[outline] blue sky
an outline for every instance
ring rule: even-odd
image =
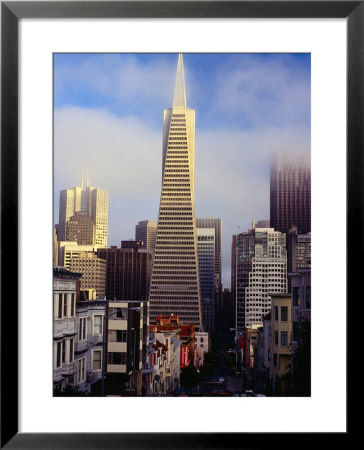
[[[310,156],[310,113],[311,107],[310,54],[184,54],[187,106],[196,110],[195,191],[195,209],[197,217],[221,217],[223,225],[223,282],[225,287],[230,287],[230,251],[232,234],[249,228],[253,216],[256,220],[269,218],[269,162],[272,155],[278,152]],[[82,172],[87,169],[91,185],[110,190],[109,221],[109,245],[120,245],[121,240],[134,238],[135,224],[140,220],[150,219],[157,220],[161,183],[161,166],[163,109],[171,107],[178,54],[55,54],[54,59],[54,219],[58,223],[59,190],[79,185]]]

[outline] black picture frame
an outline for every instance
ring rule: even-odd
[[[267,433],[86,433],[18,433],[18,324],[13,323],[18,314],[18,181],[18,22],[22,18],[219,18],[346,18],[347,22],[347,235],[347,300],[343,299],[343,307],[347,308],[348,300],[356,292],[363,273],[362,251],[363,247],[363,213],[364,191],[363,187],[364,101],[364,1],[271,1],[69,1],[1,1],[1,8],[1,328],[1,448],[18,449],[103,449],[110,448],[131,449],[148,448],[183,449],[191,447],[220,449],[233,448],[260,448],[274,445],[275,434]],[[279,433],[279,446],[294,445],[298,437],[288,433]],[[351,431],[348,410],[347,433],[335,433],[335,443],[342,444]],[[313,437],[303,433],[299,438],[300,445],[308,442]],[[317,445],[320,433],[316,433],[314,441]],[[327,435],[323,433],[321,437],[327,443]],[[151,412],[148,420],[155,420]],[[348,345],[348,362],[351,349]],[[194,420],[193,411],[189,420]],[[359,252],[359,259],[354,256]]]

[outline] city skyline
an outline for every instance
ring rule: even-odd
[[[230,287],[230,252],[232,235],[248,229],[252,219],[269,219],[269,172],[270,156],[279,151],[310,154],[310,55],[303,54],[184,54],[187,92],[191,108],[196,109],[195,202],[196,217],[216,217],[222,219],[222,280],[224,287]],[[110,191],[109,216],[109,245],[120,245],[121,240],[133,239],[136,224],[142,220],[157,220],[161,185],[160,181],[162,164],[162,111],[169,106],[174,87],[175,64],[178,54],[149,54],[67,55],[55,54],[54,59],[54,117],[55,129],[54,152],[54,207],[56,224],[60,190],[78,185],[83,171],[87,169],[91,184]]]

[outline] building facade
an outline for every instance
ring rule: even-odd
[[[65,241],[59,241],[58,244],[58,266],[62,266],[70,270],[71,261],[75,258],[79,258],[80,255],[86,252],[97,252],[97,246],[87,245],[78,245],[77,242]]]
[[[79,281],[81,274],[71,272],[59,267],[53,268],[53,386],[54,390],[63,390],[68,386],[74,386],[76,379],[77,366],[74,352],[77,333],[76,308],[76,300],[79,290]]]
[[[106,262],[104,259],[98,258],[94,252],[81,252],[75,257],[70,260],[69,267],[71,271],[82,273],[80,289],[84,290],[95,289],[97,298],[104,298],[106,294],[105,286],[106,282]]]
[[[234,290],[236,298],[236,329],[241,330],[247,327],[257,328],[262,325],[262,317],[271,310],[271,293],[287,293],[287,262],[286,237],[284,233],[278,232],[270,228],[252,228],[235,236],[236,246],[234,253],[236,259],[232,265],[234,269],[233,278],[235,282]]]
[[[222,265],[221,260],[221,250],[222,228],[222,220],[219,218],[196,218],[196,227],[200,229],[204,228],[209,229],[213,228],[215,231],[215,253],[214,274],[215,292],[216,314],[216,318],[218,317],[221,311],[222,305],[222,286],[221,269]]]
[[[135,228],[135,240],[144,242],[142,248],[154,251],[155,247],[157,230],[157,222],[150,220],[145,220],[143,221],[139,221]]]
[[[110,301],[107,318],[107,328],[108,332],[107,341],[106,378],[106,383],[107,387],[105,391],[106,395],[125,395],[140,396],[144,394],[145,390],[145,377],[143,377],[143,369],[148,368],[149,330],[149,303],[146,301]]]
[[[70,241],[77,242],[78,245],[95,245],[95,226],[94,222],[87,212],[76,212],[66,223],[66,241]]]
[[[196,228],[198,243],[198,256],[200,277],[200,281],[202,305],[202,317],[204,330],[209,332],[214,331],[215,327],[216,310],[215,281],[215,228]]]
[[[299,234],[308,234],[311,230],[311,173],[309,164],[305,160],[292,157],[279,155],[272,159],[270,173],[270,226],[277,231],[287,233],[292,226],[296,226]]]
[[[58,241],[62,241],[71,240],[67,238],[67,224],[76,213],[82,212],[91,217],[95,227],[95,245],[100,248],[106,248],[108,235],[108,214],[109,192],[105,190],[94,187],[90,187],[87,180],[86,187],[81,179],[81,186],[62,190],[60,196],[58,234]]]
[[[195,363],[196,367],[201,367],[204,363],[204,354],[210,351],[210,337],[209,332],[196,332],[195,336],[196,344],[196,359]]]
[[[152,266],[152,252],[141,248],[137,243],[140,241],[126,241],[125,247],[119,248],[115,246],[105,249],[100,249],[96,252],[98,257],[106,261],[106,295],[107,299],[126,300],[137,300],[146,299],[149,291]]]
[[[77,301],[76,306],[76,315],[77,333],[75,343],[75,359],[77,370],[75,384],[84,394],[101,395],[101,389],[100,382],[102,378],[103,370],[102,362],[104,355],[104,319],[107,309],[108,301],[96,300],[94,301]]]
[[[270,351],[271,359],[268,366],[273,395],[278,396],[284,396],[288,390],[288,386],[282,377],[290,371],[290,366],[292,354],[292,319],[291,315],[292,307],[292,299],[290,294],[274,294],[272,297],[272,310],[270,323],[271,329],[271,346]]]
[[[179,315],[184,322],[192,323],[198,328],[202,328],[202,318],[200,284],[197,248],[196,224],[194,206],[194,167],[195,133],[195,111],[186,107],[186,101],[183,62],[181,53],[178,58],[177,74],[172,108],[164,110],[162,188],[159,212],[156,243],[149,299],[151,309],[150,320],[154,324],[158,315],[173,314]]]

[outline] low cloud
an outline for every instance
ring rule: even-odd
[[[90,184],[110,191],[109,220],[109,245],[120,245],[121,240],[134,238],[135,225],[140,220],[151,219],[157,221],[161,186],[162,122],[158,132],[146,122],[133,117],[121,118],[102,110],[92,110],[84,108],[62,108],[55,111],[55,200],[55,223],[58,219],[59,190],[79,185],[82,173],[88,170]],[[197,217],[218,217],[222,219],[223,229],[222,249],[224,273],[230,273],[230,254],[232,234],[248,229],[252,219],[269,219],[269,158],[277,152],[284,150],[294,154],[309,153],[309,137],[305,130],[288,128],[264,128],[258,132],[220,129],[208,130],[196,130],[195,173],[195,209]],[[224,285],[229,286],[231,280],[224,278]]]

